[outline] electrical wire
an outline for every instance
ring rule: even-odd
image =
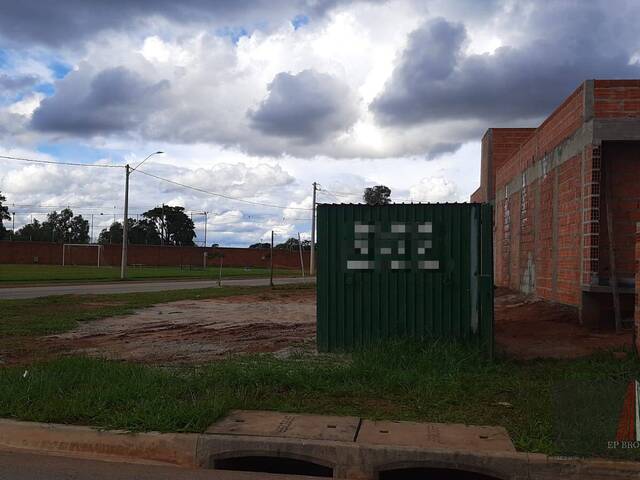
[[[172,180],[152,174],[143,170],[138,169],[137,172],[178,186],[210,195],[244,203],[261,206],[286,210],[298,210],[311,211],[311,208],[294,207],[290,207],[246,200],[206,190],[185,184]]]
[[[44,160],[40,160],[25,158],[0,155],[0,158],[5,159],[11,160],[28,162],[35,163],[48,164],[61,165],[74,166],[91,167],[114,168],[125,168],[121,165],[94,164],[90,164],[71,162],[63,162]]]
[[[324,188],[319,190],[320,191],[332,194],[332,195],[340,197],[340,196],[345,197],[350,197],[359,196],[360,194],[353,193],[339,192],[330,191]]]

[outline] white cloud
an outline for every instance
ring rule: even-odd
[[[458,200],[458,190],[456,185],[452,181],[442,177],[430,177],[421,179],[418,183],[412,185],[409,189],[410,200],[414,202],[422,202],[435,203],[452,202]]]
[[[281,209],[244,204],[183,189],[140,174],[132,176],[131,204],[134,214],[164,202],[183,205],[193,212],[208,211],[208,241],[237,245],[254,243],[275,229],[281,235],[309,232],[308,210],[311,205],[311,182],[318,181],[327,192],[317,194],[321,202],[360,202],[364,187],[383,183],[391,188],[393,201],[465,201],[478,184],[481,133],[516,105],[518,117],[540,119],[579,78],[609,67],[608,58],[617,65],[634,62],[640,51],[635,25],[637,2],[620,0],[614,11],[603,1],[584,6],[578,2],[562,2],[558,5],[530,1],[420,0],[292,2],[190,2],[160,2],[152,8],[131,0],[118,11],[105,4],[82,26],[58,1],[43,18],[55,28],[39,29],[39,19],[20,14],[33,0],[27,0],[1,10],[0,23],[14,30],[16,41],[0,53],[3,72],[16,85],[16,79],[34,77],[45,83],[53,82],[52,60],[75,66],[72,72],[56,82],[54,94],[45,98],[36,85],[29,94],[5,94],[0,109],[0,139],[3,153],[54,159],[138,164],[150,151],[163,150],[167,155],[151,159],[143,168],[154,174],[230,196],[288,207]],[[0,188],[12,201],[31,204],[80,205],[97,210],[96,224],[104,226],[121,213],[123,182],[121,171],[32,166],[0,161]],[[315,82],[303,82],[297,99],[283,88],[280,108],[265,109],[269,121],[258,129],[251,114],[268,104],[275,78],[299,78],[307,70],[336,88],[309,88]],[[410,34],[440,16],[455,31],[459,23],[466,33],[447,43],[446,36]],[[441,67],[454,64],[446,81],[423,82],[435,68],[435,58]],[[371,103],[387,94],[389,121],[383,125]],[[530,77],[544,96],[544,103],[520,94]],[[508,74],[478,81],[473,68],[490,74],[503,64]],[[299,13],[309,14],[309,23],[296,30],[289,21]],[[285,130],[273,128],[273,118],[289,120],[295,115],[303,120],[290,122]],[[306,116],[324,104],[331,106],[329,115]],[[194,212],[200,239],[205,218]],[[440,39],[441,51],[421,39]],[[247,34],[235,39],[227,33],[244,29]],[[507,89],[516,101],[504,102]],[[564,69],[566,61],[582,67]],[[445,90],[451,94],[446,98],[436,93]],[[40,151],[60,152],[43,157]],[[479,84],[487,95],[478,95]],[[414,109],[414,122],[407,116]]]
[[[38,108],[41,102],[45,97],[43,93],[35,92],[12,104],[7,107],[7,112],[15,114],[30,117],[35,109]]]

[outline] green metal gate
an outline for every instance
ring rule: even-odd
[[[385,339],[397,337],[411,337],[420,339],[447,338],[478,342],[491,356],[493,352],[493,308],[492,207],[488,204],[396,204],[380,206],[333,204],[319,204],[318,208],[317,339],[319,351],[342,351]]]

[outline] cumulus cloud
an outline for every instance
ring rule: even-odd
[[[88,2],[84,0],[58,0],[54,2],[43,2],[39,0],[8,0],[0,3],[0,36],[11,42],[35,42],[49,46],[73,45],[102,31],[129,29],[139,27],[158,18],[189,24],[238,24],[248,29],[268,26],[275,22],[289,21],[296,15],[302,14],[320,18],[333,8],[347,2],[339,0],[297,0],[283,1],[263,0],[155,0],[151,2],[144,0],[111,0],[107,2]]]
[[[275,188],[280,188],[294,183],[294,178],[279,165],[259,164],[251,167],[243,163],[234,164],[220,163],[208,169],[194,169],[179,175],[178,181],[207,190],[226,194],[237,197],[254,197],[269,193]]]
[[[631,78],[640,76],[640,64],[629,62],[640,43],[628,34],[635,29],[633,20],[610,16],[610,6],[605,2],[546,4],[537,2],[506,16],[519,23],[522,33],[512,36],[514,44],[500,47],[492,54],[465,54],[465,45],[470,41],[465,25],[441,18],[429,20],[411,34],[400,60],[384,90],[370,105],[380,122],[389,125],[408,125],[458,119],[480,119],[493,123],[542,118],[584,80],[590,78]],[[619,30],[618,34],[613,33],[613,26]]]
[[[441,176],[435,176],[421,179],[421,181],[411,186],[409,190],[410,201],[417,202],[448,202],[457,201],[459,196],[458,189],[455,183],[451,180]]]
[[[168,0],[116,0],[109,2],[20,0],[0,2],[0,138],[3,148],[25,157],[52,151],[51,160],[111,157],[111,161],[138,163],[124,152],[166,151],[171,154],[144,165],[150,172],[211,191],[289,207],[285,211],[235,203],[222,198],[208,197],[141,175],[132,176],[131,205],[138,212],[160,203],[182,204],[195,212],[209,210],[209,233],[227,244],[251,244],[273,229],[283,233],[309,229],[307,212],[311,182],[319,181],[327,191],[319,193],[319,201],[359,201],[363,186],[386,183],[402,200],[443,201],[467,198],[477,185],[480,151],[478,140],[486,127],[535,125],[585,78],[639,76],[640,43],[636,23],[640,10],[637,0],[617,0],[614,9],[606,0],[553,2],[497,0],[391,0],[376,2],[337,0],[248,1]],[[115,169],[85,177],[68,171],[22,170],[9,176],[4,161],[0,170],[0,188],[18,202],[99,205],[121,205],[122,172]],[[296,15],[307,15],[309,22],[296,28],[290,22]],[[70,66],[57,72],[55,62]]]
[[[293,138],[304,143],[315,143],[337,133],[343,132],[353,125],[358,117],[357,100],[347,85],[330,75],[310,70],[305,70],[297,74],[279,73],[270,84],[268,97],[256,109],[249,112],[252,126],[266,135],[289,138]]]
[[[61,132],[75,134],[106,134],[114,132],[135,129],[143,122],[151,112],[162,109],[166,104],[166,94],[169,88],[169,81],[163,80],[154,82],[146,80],[137,73],[125,67],[115,67],[98,72],[93,76],[91,67],[87,66],[72,73],[59,83],[60,89],[55,95],[42,101],[33,114],[32,124],[35,129],[46,132]]]
[[[0,76],[0,89],[5,94],[9,92],[14,92],[23,90],[34,86],[39,81],[39,77],[33,74],[19,75],[10,75],[3,73]]]

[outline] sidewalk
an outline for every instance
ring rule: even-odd
[[[353,417],[335,417],[268,412],[236,411],[216,423],[203,434],[130,433],[118,431],[100,431],[87,427],[83,427],[0,420],[0,462],[7,462],[10,469],[0,469],[0,478],[10,480],[23,478],[22,462],[37,473],[27,478],[57,478],[53,476],[41,476],[40,468],[48,462],[56,463],[62,474],[70,468],[84,468],[81,459],[92,461],[83,472],[106,472],[108,467],[95,464],[96,460],[119,462],[146,463],[145,472],[152,472],[151,464],[170,467],[170,477],[133,477],[138,478],[188,478],[214,478],[225,479],[272,478],[264,472],[251,476],[231,470],[251,469],[256,466],[291,465],[305,478],[309,470],[322,471],[323,475],[339,479],[374,480],[380,473],[401,469],[436,469],[443,471],[483,475],[487,478],[518,480],[597,480],[640,479],[640,462],[611,461],[596,459],[562,458],[514,451],[507,440],[500,440],[502,427],[479,427],[443,424],[420,424],[409,422],[374,422]],[[77,460],[58,461],[49,457],[41,462],[27,460],[34,454],[73,457]],[[209,477],[194,473],[196,468],[209,469]],[[99,474],[86,477],[97,480],[110,477]],[[487,448],[477,448],[486,441]],[[467,437],[473,441],[465,443]]]

